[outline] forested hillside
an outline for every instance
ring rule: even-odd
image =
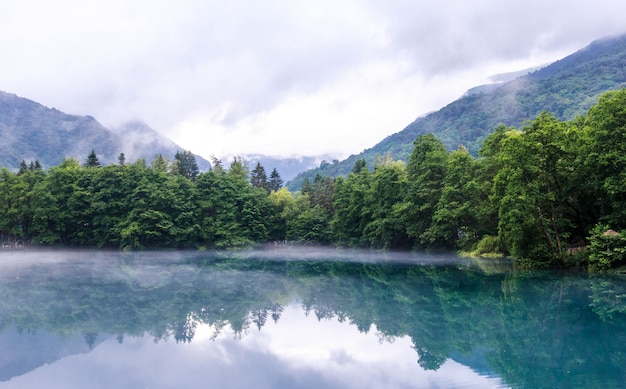
[[[287,242],[389,249],[460,249],[478,254],[511,255],[528,267],[587,267],[604,270],[626,265],[626,89],[605,93],[587,114],[570,121],[559,120],[553,113],[543,112],[520,128],[499,125],[485,140],[476,158],[464,146],[450,152],[432,133],[417,136],[407,163],[385,159],[370,167],[364,159],[357,160],[347,177],[334,178],[317,176],[294,194],[282,187],[282,179],[275,169],[269,174],[259,162],[251,172],[240,159],[235,158],[227,170],[217,158],[210,171],[199,173],[192,153],[177,153],[172,162],[158,157],[149,166],[142,160],[127,165],[121,158],[118,164],[102,166],[93,152],[83,165],[71,159],[44,171],[36,164],[23,164],[17,173],[0,169],[0,231],[11,247],[20,239],[31,245],[55,245],[133,249],[150,248],[230,248],[270,242]]]
[[[357,160],[364,159],[370,167],[382,156],[389,155],[391,159],[407,161],[412,149],[412,143],[418,135],[433,133],[450,151],[462,144],[475,156],[484,140],[500,123],[509,126],[520,126],[543,111],[553,112],[558,120],[571,120],[584,113],[598,101],[598,97],[604,92],[626,87],[626,35],[617,37],[595,41],[587,47],[542,69],[492,88],[483,88],[480,92],[468,94],[438,111],[417,119],[403,130],[386,138],[372,148],[338,163],[326,164],[297,176],[287,186],[292,190],[300,189],[306,177],[310,182],[317,174],[334,177],[347,174]]]

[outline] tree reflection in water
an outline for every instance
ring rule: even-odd
[[[278,322],[286,305],[294,301],[319,320],[335,319],[354,325],[362,333],[377,328],[379,338],[387,341],[406,336],[410,338],[421,368],[437,370],[447,359],[452,358],[478,370],[487,368],[515,387],[594,387],[626,381],[626,358],[621,346],[626,342],[625,311],[626,282],[622,276],[585,275],[572,273],[507,271],[487,272],[466,262],[439,266],[401,262],[381,263],[312,258],[287,261],[258,255],[177,253],[136,253],[70,253],[64,259],[38,260],[32,255],[5,257],[0,269],[0,329],[16,328],[21,331],[41,330],[66,336],[82,334],[89,345],[93,345],[99,334],[117,334],[120,343],[127,337],[148,334],[156,341],[171,339],[181,343],[193,342],[199,323],[212,326],[214,340],[227,325],[242,339],[252,328],[261,331],[268,321]]]

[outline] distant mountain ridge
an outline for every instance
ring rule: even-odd
[[[275,167],[291,191],[299,189],[306,177],[312,181],[316,174],[333,177],[348,174],[358,159],[365,159],[371,169],[378,158],[388,155],[395,160],[407,160],[417,136],[432,132],[451,150],[462,144],[476,154],[483,140],[499,124],[519,127],[545,110],[552,112],[561,120],[569,120],[586,112],[605,91],[626,87],[626,35],[594,41],[584,49],[529,74],[508,81],[474,87],[462,97],[439,110],[419,117],[400,132],[390,135],[371,148],[341,161],[330,161],[321,157],[278,158],[261,155],[244,155],[251,169],[260,161],[268,173]],[[116,129],[108,129],[91,116],[70,115],[13,94],[0,91],[0,166],[16,170],[22,160],[27,162],[37,160],[46,168],[57,165],[65,158],[77,158],[82,164],[93,148],[103,164],[117,163],[117,156],[123,152],[128,162],[144,157],[149,163],[157,153],[170,158],[183,148],[140,121],[130,122]],[[196,154],[200,170],[204,171],[210,168],[210,162]],[[230,161],[223,160],[224,165],[228,166]]]
[[[331,155],[311,156],[276,157],[259,154],[245,154],[240,156],[247,163],[249,170],[253,170],[258,162],[265,168],[268,177],[274,167],[277,170],[284,182],[287,182],[295,177],[302,172],[316,167],[332,158]],[[229,161],[229,157],[225,157],[223,162]]]
[[[606,91],[626,87],[626,35],[595,40],[584,49],[540,69],[507,82],[473,88],[461,98],[435,112],[419,117],[400,132],[390,135],[371,148],[337,163],[327,164],[300,174],[287,185],[292,191],[300,188],[305,179],[312,181],[317,174],[334,177],[348,174],[357,160],[364,159],[371,169],[380,156],[390,155],[394,160],[407,160],[413,148],[413,142],[419,135],[431,133],[441,140],[450,151],[462,144],[474,154],[478,152],[483,140],[500,124],[519,127],[543,111],[553,112],[559,120],[569,120],[586,113],[589,108],[597,102],[599,96]]]
[[[172,159],[177,151],[183,151],[182,147],[153,129],[141,121],[130,121],[117,128],[107,128],[90,116],[69,115],[54,108],[48,108],[34,101],[9,93],[0,91],[0,166],[16,170],[23,159],[27,163],[37,160],[46,168],[57,165],[65,158],[75,158],[82,164],[93,148],[102,164],[118,163],[118,155],[123,152],[128,163],[143,157],[149,164],[157,154]],[[331,156],[297,156],[285,158],[256,154],[240,155],[248,164],[251,171],[258,161],[265,167],[268,176],[275,167],[286,183],[301,172],[318,166],[322,160],[329,160]],[[201,171],[208,171],[211,166],[210,162],[201,156],[195,155]],[[232,159],[232,155],[221,160],[227,168]]]
[[[114,130],[108,129],[91,116],[70,115],[53,108],[49,108],[31,100],[13,94],[0,91],[0,167],[16,169],[22,160],[28,162],[38,160],[44,168],[57,165],[65,158],[75,158],[83,163],[93,148],[102,164],[117,163],[119,154],[124,153],[128,162],[143,158],[150,162],[157,153],[172,159],[176,152],[184,149],[140,121],[130,122]],[[207,170],[211,164],[202,157],[196,156],[200,170]]]

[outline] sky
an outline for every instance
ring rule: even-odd
[[[109,128],[117,128],[127,121],[141,120],[185,149],[204,157],[261,154],[280,157],[328,155],[341,159],[371,147],[389,135],[402,130],[417,117],[439,109],[461,96],[469,88],[489,82],[494,75],[543,65],[567,56],[598,38],[626,33],[626,2],[615,0],[471,0],[393,0],[385,1],[373,0],[244,0],[3,0],[0,5],[0,89],[71,114],[92,116]]]

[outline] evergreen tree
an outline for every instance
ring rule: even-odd
[[[163,157],[164,156],[160,153],[156,155],[151,163],[151,167],[156,170],[162,172],[166,173],[167,171],[168,166],[169,162],[167,158]]]
[[[232,177],[236,177],[248,181],[249,171],[246,162],[242,158],[238,157],[234,157],[228,171],[228,175]]]
[[[86,167],[100,167],[101,165],[99,160],[93,148],[87,159],[84,165]]]
[[[270,191],[278,191],[283,185],[283,181],[275,167],[270,174],[269,187]]]
[[[211,157],[212,163],[212,171],[216,174],[220,175],[225,173],[225,170],[222,161],[214,156]]]
[[[301,188],[301,193],[307,195],[308,195],[311,193],[312,189],[312,187],[308,178],[309,177],[305,177]]]
[[[28,171],[28,167],[25,161],[23,159],[21,162],[18,170],[17,175],[21,175],[26,173]]]
[[[317,174],[312,185],[309,195],[312,207],[319,206],[324,210],[328,216],[332,216],[333,212],[333,203],[334,181],[331,177],[323,176]]]
[[[256,166],[251,172],[250,181],[252,187],[257,188],[265,189],[269,193],[267,176],[264,168],[259,161]]]
[[[124,166],[126,164],[126,160],[125,155],[123,152],[119,154],[118,159],[118,164],[122,166]]]

